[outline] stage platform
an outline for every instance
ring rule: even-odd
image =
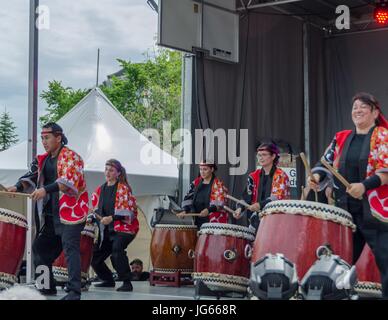
[[[150,286],[149,281],[132,281],[133,288],[133,292],[118,292],[113,288],[97,288],[92,284],[87,291],[82,292],[81,300],[195,300],[195,288],[193,285],[189,286],[174,287],[160,286]],[[58,300],[64,296],[67,293],[59,287],[57,287],[59,293],[55,296],[48,296],[47,300]],[[201,296],[199,300],[216,300],[216,297],[206,296]],[[237,298],[221,297],[220,300],[241,300],[241,298]],[[117,281],[116,288],[118,288],[122,283]]]

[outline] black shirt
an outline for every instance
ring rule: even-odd
[[[205,209],[209,207],[210,201],[210,197],[209,197],[211,190],[211,184],[206,184],[202,183],[199,187],[196,196],[195,200],[193,204],[195,212],[199,213],[200,212]]]
[[[54,183],[57,179],[57,157],[54,157],[48,156],[45,162],[44,169],[43,167],[44,186],[47,186]],[[48,201],[45,205],[43,211],[45,214],[49,215],[53,215],[53,208],[55,208],[56,207],[55,202],[58,197],[58,192],[55,192],[48,195]]]
[[[267,191],[267,185],[269,181],[269,175],[265,174],[264,173],[263,180],[262,189],[260,197],[260,204],[264,202],[270,195],[270,194],[271,193],[267,194],[269,192],[265,192]]]
[[[115,205],[116,195],[118,183],[115,184],[109,187],[107,184],[104,184],[101,190],[100,199],[101,203],[102,202],[100,215],[104,217],[109,216],[114,216]],[[105,228],[106,232],[109,231],[113,231],[114,227],[113,222],[109,224],[109,228]]]
[[[360,156],[362,148],[366,135],[360,134],[355,134],[349,146],[349,147],[346,160],[346,178],[349,183],[356,183],[360,182],[360,175],[359,164]]]
[[[140,274],[132,272],[131,272],[130,276],[130,280],[133,281],[145,281],[149,280],[150,274],[149,272],[141,272]]]
[[[193,202],[193,206],[195,213],[200,213],[202,210],[207,209],[209,210],[209,214],[217,210],[217,207],[213,205],[214,206],[209,206],[210,204],[210,197],[213,179],[209,184],[205,184],[202,182],[198,187],[198,189],[195,197]],[[205,223],[209,222],[209,218],[208,216],[206,217],[195,217],[195,224],[196,224],[199,229],[203,223]]]
[[[355,134],[354,137],[350,143],[346,159],[345,177],[349,183],[360,183],[360,156],[362,148],[366,135],[362,134]],[[362,212],[362,201],[354,198],[347,194],[349,209],[352,212]]]

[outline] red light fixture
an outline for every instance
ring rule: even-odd
[[[388,2],[386,1],[378,3],[377,2],[376,7],[374,13],[374,18],[377,23],[381,25],[383,25],[388,24]]]

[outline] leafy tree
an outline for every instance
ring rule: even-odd
[[[3,151],[7,149],[14,144],[18,142],[17,134],[15,132],[16,127],[13,122],[9,113],[6,110],[1,114],[0,119],[0,151]]]
[[[41,93],[41,98],[45,100],[47,104],[47,114],[39,118],[42,125],[49,122],[56,122],[62,117],[84,97],[91,90],[83,89],[73,90],[72,88],[63,86],[61,81],[54,80],[49,82],[48,90]]]
[[[182,57],[180,52],[170,50],[162,48],[149,50],[144,54],[145,62],[134,63],[120,59],[117,60],[121,69],[118,76],[113,76],[106,82],[99,87],[123,116],[139,131],[150,128],[157,129],[162,137],[162,121],[171,121],[172,132],[180,127],[181,111],[181,77]],[[79,89],[65,88],[60,81],[49,82],[49,89],[40,95],[48,105],[46,115],[40,118],[41,123],[58,120],[65,114],[90,91],[86,89]]]

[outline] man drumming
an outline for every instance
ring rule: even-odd
[[[7,189],[12,192],[31,192],[32,199],[36,201],[37,215],[36,219],[37,227],[37,235],[32,247],[35,267],[43,265],[48,267],[50,272],[49,287],[45,284],[43,289],[39,289],[41,293],[47,295],[56,295],[55,283],[52,272],[52,265],[56,258],[64,251],[67,264],[69,277],[67,287],[69,292],[62,300],[79,300],[81,295],[81,276],[80,243],[81,231],[83,230],[88,211],[88,195],[83,171],[84,165],[81,157],[66,146],[67,140],[61,127],[55,123],[47,123],[43,128],[41,134],[42,143],[46,153],[37,156],[30,166],[30,171],[20,178],[15,186]]]

